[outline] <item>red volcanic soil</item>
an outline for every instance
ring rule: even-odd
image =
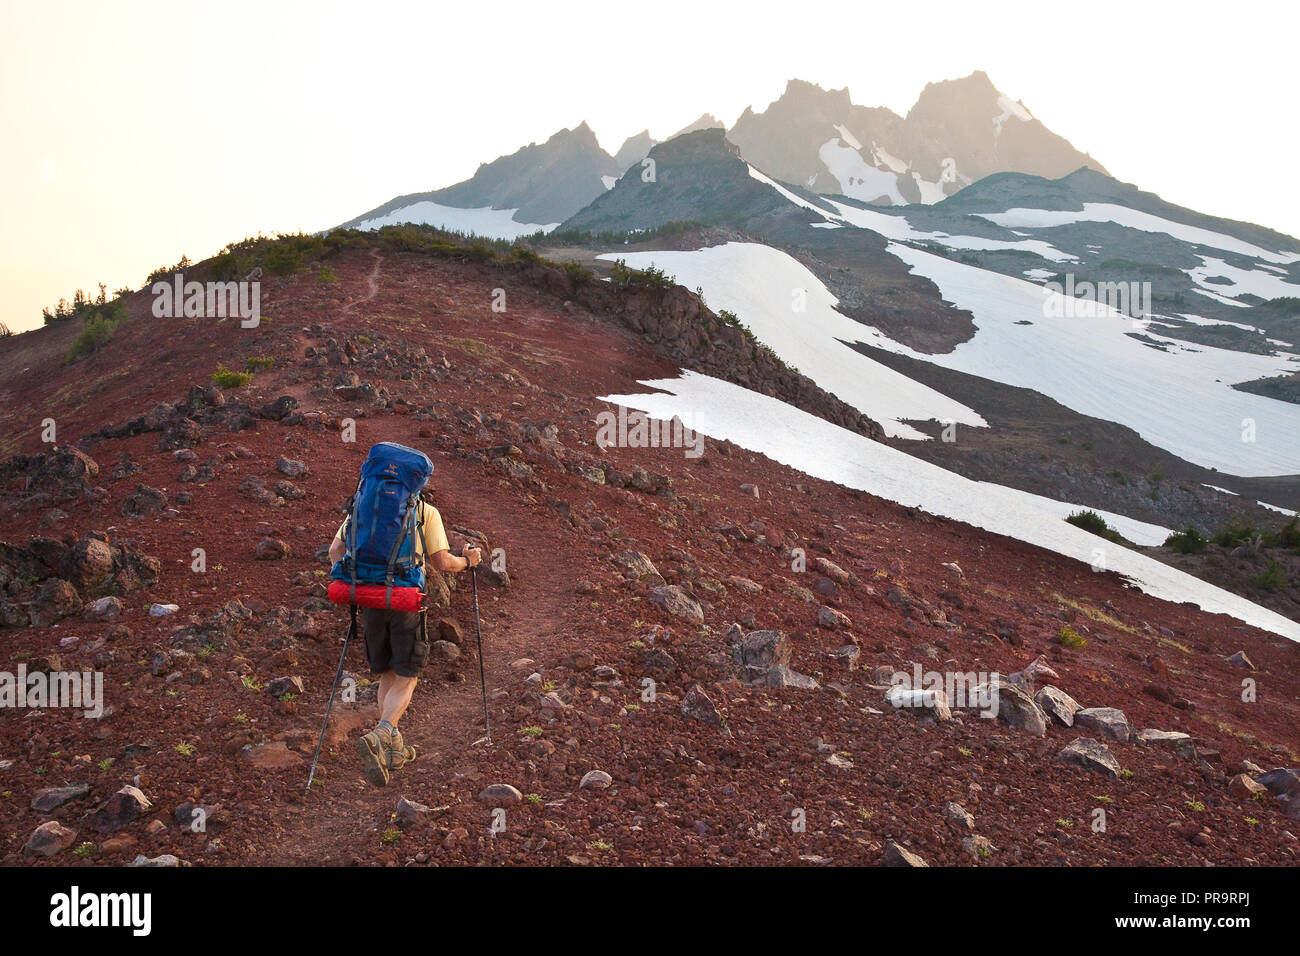
[[[41,534],[71,542],[92,531],[162,562],[158,582],[127,594],[120,621],[0,629],[0,671],[58,661],[64,669],[102,669],[109,715],[96,722],[66,711],[0,710],[2,862],[112,864],[169,852],[193,864],[878,864],[892,840],[934,864],[1295,864],[1299,824],[1274,797],[1238,800],[1226,785],[1246,759],[1266,769],[1300,764],[1300,659],[1295,644],[1227,618],[1156,600],[1080,562],[815,479],[723,442],[691,461],[680,450],[597,448],[598,395],[645,390],[636,380],[675,375],[677,367],[617,321],[545,291],[498,264],[383,250],[378,244],[333,256],[334,284],[309,273],[263,281],[262,327],[244,331],[233,321],[152,319],[145,294],[105,350],[73,366],[61,361],[78,329],[56,326],[0,342],[0,434],[10,436],[4,455],[40,453],[42,419],[96,460],[104,497],[50,506],[3,488],[3,540],[18,546]],[[374,705],[341,705],[311,793],[302,790],[348,620],[344,609],[319,607],[326,565],[316,552],[331,538],[368,446],[384,439],[418,446],[436,462],[433,495],[449,527],[477,530],[505,554],[510,585],[479,578],[492,740],[483,737],[470,582],[461,574],[445,611],[462,630],[459,658],[427,667],[402,731],[423,753],[382,790],[365,783],[351,742]],[[881,668],[1015,673],[1042,654],[1060,677],[1052,682],[1087,707],[1119,707],[1136,729],[1184,730],[1196,740],[1195,757],[1151,744],[1108,742],[1125,773],[1115,779],[1058,759],[1067,743],[1096,733],[1050,722],[1044,738],[956,707],[951,721],[929,724],[883,703]],[[213,471],[206,481],[180,483],[181,464],[155,431],[91,438],[210,383],[218,363],[241,370],[252,356],[276,361],[226,398],[253,408],[289,394],[307,418],[293,425],[258,417],[243,431],[203,419],[194,454]],[[792,669],[820,681],[818,690],[747,685],[732,662],[728,629],[780,629],[790,636]],[[237,598],[253,613],[189,659],[154,667],[183,629]],[[613,558],[641,551],[665,579],[700,601],[704,623],[673,616],[649,601],[655,583],[631,580]],[[136,779],[153,808],[109,835],[89,828],[86,815]],[[281,456],[308,464],[300,500],[259,502],[241,490],[249,475],[275,486]],[[52,818],[78,833],[67,849],[47,859],[22,852],[29,833]],[[142,484],[165,491],[176,514],[124,516],[122,502]],[[961,803],[991,847],[973,853],[944,818],[947,802]],[[31,808],[37,790],[86,782],[90,795],[45,812]],[[174,813],[186,801],[220,807],[206,833],[193,833]],[[498,817],[479,793],[500,782],[526,795]],[[712,701],[720,723],[682,712],[692,687]],[[281,676],[302,678],[304,692],[280,701],[261,688]],[[288,544],[287,557],[258,561],[255,549],[268,536]],[[381,391],[337,394],[341,371]],[[822,604],[848,617],[832,629],[817,624]],[[1063,648],[1056,635],[1068,623],[1088,644]],[[148,617],[149,602],[179,604],[176,616]],[[609,787],[578,786],[593,769],[609,774]],[[831,582],[819,557],[844,570],[849,583]],[[397,820],[399,797],[428,808]],[[142,470],[112,479],[124,454]],[[193,548],[206,551],[207,572],[191,571]],[[505,289],[507,311],[492,312],[493,289]],[[1254,680],[1258,699],[1242,703],[1242,679]],[[344,418],[355,419],[355,443],[340,439]],[[347,669],[363,674],[360,646],[352,648]],[[1257,670],[1227,663],[1243,650]],[[618,488],[639,467],[652,477]]]

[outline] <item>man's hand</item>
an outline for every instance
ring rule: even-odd
[[[482,557],[482,553],[480,549],[474,546],[467,545],[463,551],[463,556],[467,562],[467,569],[477,566],[481,561]]]

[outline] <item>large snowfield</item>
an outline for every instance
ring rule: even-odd
[[[928,437],[903,420],[950,420],[961,425],[986,426],[985,420],[975,411],[855,351],[847,343],[864,340],[872,330],[834,310],[837,300],[801,263],[785,253],[760,244],[730,243],[697,251],[609,254],[599,258],[625,258],[630,266],[641,268],[653,262],[688,288],[702,287],[709,308],[734,311],[760,341],[769,346],[788,364],[804,372],[819,385],[880,423],[889,436],[923,440]]]
[[[1003,227],[1042,229],[1082,222],[1109,222],[1129,228],[1152,233],[1163,233],[1189,244],[1201,245],[1283,265],[1300,261],[1300,253],[1271,250],[1219,232],[1178,222],[1120,205],[1108,203],[1085,203],[1079,211],[1012,208],[1003,213],[977,213],[981,217]]]
[[[362,230],[374,230],[386,226],[410,223],[434,226],[441,229],[493,239],[512,240],[539,232],[551,232],[559,223],[542,224],[522,223],[513,219],[517,209],[467,208],[450,207],[425,200],[405,206],[383,216],[365,220],[356,227]]]
[[[785,403],[717,379],[688,371],[677,378],[639,382],[656,393],[605,396],[601,399],[665,420],[678,416],[686,426],[716,439],[726,439],[807,474],[1034,544],[1103,569],[1121,573],[1148,594],[1174,602],[1191,601],[1208,612],[1221,613],[1300,642],[1300,624],[1146,556],[1082,531],[1062,520],[1070,506],[998,485],[972,481],[834,425]],[[1110,516],[1125,534],[1150,541],[1154,526],[1143,532],[1136,523]]]
[[[1146,440],[1192,462],[1242,477],[1300,474],[1300,406],[1233,389],[1232,384],[1285,373],[1298,368],[1291,355],[1263,356],[1191,344],[1158,336],[1158,328],[1103,307],[1078,315],[1077,302],[1032,282],[973,267],[891,241],[888,248],[915,272],[933,281],[946,301],[971,312],[978,332],[946,354],[922,354],[836,311],[837,300],[813,273],[790,255],[761,244],[735,242],[693,251],[664,251],[618,254],[636,269],[655,264],[687,288],[701,288],[711,309],[731,309],[759,340],[823,387],[881,423],[891,437],[922,437],[906,420],[945,420],[976,427],[986,424],[979,413],[852,350],[844,342],[861,342],[1002,383],[1033,389],[1078,412],[1131,427]],[[1156,349],[1129,334],[1142,333],[1162,345]]]

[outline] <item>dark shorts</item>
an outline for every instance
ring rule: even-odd
[[[367,660],[372,674],[381,674],[390,670],[403,677],[416,677],[426,661],[429,648],[427,636],[422,627],[422,616],[417,613],[368,608],[362,608],[362,626],[365,636]]]

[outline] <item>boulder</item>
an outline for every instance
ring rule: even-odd
[[[1002,681],[992,681],[986,684],[979,685],[974,691],[976,699],[990,701],[998,719],[1011,726],[1038,737],[1046,736],[1047,717],[1034,701],[1021,687]]]
[[[612,558],[613,563],[620,568],[626,577],[632,580],[659,586],[665,585],[665,581],[651,560],[641,552],[629,549],[619,553]]]
[[[1075,726],[1095,732],[1108,739],[1120,742],[1129,742],[1133,736],[1133,729],[1124,713],[1116,708],[1101,707],[1080,709],[1075,716]]]
[[[580,789],[606,789],[612,785],[612,778],[610,774],[602,770],[594,769],[589,771],[582,777],[579,785]]]
[[[1161,746],[1171,749],[1180,756],[1189,759],[1195,757],[1196,752],[1191,736],[1183,732],[1152,729],[1145,729],[1136,733],[1134,739],[1140,743]]]
[[[481,802],[496,806],[500,806],[518,803],[522,801],[522,793],[512,785],[504,783],[493,783],[481,791],[478,798]]]
[[[695,683],[684,696],[681,703],[681,712],[684,717],[701,722],[708,726],[721,726],[723,722],[721,715],[710,697],[701,689],[699,685]]]
[[[930,866],[920,856],[910,851],[893,841],[889,841],[886,845],[884,855],[879,865],[887,867],[906,867],[918,868]]]
[[[50,820],[37,827],[29,836],[23,847],[24,852],[35,856],[51,857],[68,848],[76,840],[77,833],[54,820]]]
[[[1063,691],[1052,685],[1046,685],[1034,695],[1034,701],[1043,712],[1063,725],[1069,727],[1073,726],[1075,716],[1082,708],[1080,704]]]
[[[1104,743],[1093,739],[1080,737],[1076,739],[1061,751],[1059,756],[1062,761],[1073,764],[1116,778],[1120,777],[1120,767],[1117,760],[1110,752]]]
[[[140,789],[127,784],[109,798],[106,803],[89,815],[84,821],[87,826],[97,832],[106,834],[115,832],[138,819],[153,806]]]
[[[29,613],[32,626],[45,627],[81,612],[83,603],[75,587],[70,583],[59,578],[48,578],[40,583],[29,607]]]
[[[1258,778],[1257,782],[1266,788],[1275,796],[1281,796],[1285,795],[1300,796],[1300,769],[1283,769],[1279,768],[1266,772]]]
[[[35,793],[31,802],[32,809],[43,813],[47,813],[67,803],[84,798],[91,792],[90,785],[85,782],[66,786],[41,789]]]
[[[649,596],[649,602],[670,614],[696,624],[703,624],[704,620],[703,610],[698,601],[675,584],[653,588]]]

